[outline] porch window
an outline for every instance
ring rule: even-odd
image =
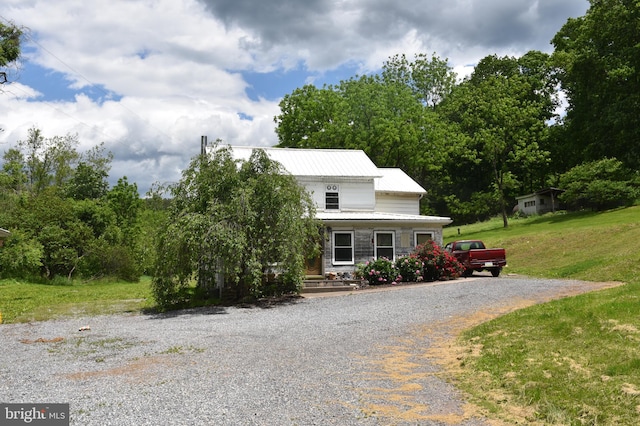
[[[333,231],[333,265],[354,265],[354,232],[350,231]]]
[[[414,237],[415,235],[415,245],[417,246],[422,245],[433,239],[433,233],[427,232],[415,232]]]
[[[390,260],[394,260],[395,250],[395,243],[394,232],[375,232],[375,258],[386,258]]]

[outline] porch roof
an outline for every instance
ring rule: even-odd
[[[549,188],[542,189],[533,193],[520,196],[516,196],[516,200],[520,200],[522,199],[529,198],[537,196],[546,195],[554,196],[562,193],[566,191],[563,189],[553,187],[549,187]]]
[[[315,217],[325,222],[343,222],[352,221],[385,222],[409,223],[416,224],[430,224],[444,226],[452,223],[452,219],[448,217],[399,214],[395,213],[377,212],[345,211],[340,212],[317,212]]]

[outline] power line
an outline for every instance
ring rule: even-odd
[[[103,135],[110,140],[116,143],[122,143],[122,142],[111,136],[105,133],[101,130],[99,126],[92,126],[85,122],[71,115],[47,101],[38,101],[41,103],[58,112],[74,120],[90,129],[95,128]],[[15,89],[19,90],[23,93],[28,97],[31,95],[30,93],[18,86],[15,86]],[[6,90],[5,88],[4,92],[12,94],[16,99],[19,99],[19,96],[11,90]],[[12,83],[8,85],[10,88],[14,88]]]
[[[96,89],[102,93],[107,100],[114,92],[109,93],[103,89],[103,85],[95,83],[60,58],[41,44],[27,32],[23,32],[23,36],[29,41],[39,47],[42,51],[47,53],[78,77],[85,81],[91,87]],[[136,118],[155,130],[171,141],[171,137],[163,131],[150,123],[137,113],[126,106],[121,103],[123,102],[118,102],[117,105],[124,110],[136,117]],[[56,110],[90,128],[91,126],[63,111],[49,104],[45,101],[41,101]],[[15,25],[10,21],[0,15],[0,19],[9,25]],[[124,143],[124,141],[117,141],[112,138],[109,138],[117,143]],[[29,94],[23,91],[24,93]]]

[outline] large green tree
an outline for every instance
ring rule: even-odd
[[[635,174],[628,170],[618,159],[605,159],[584,163],[574,167],[560,176],[560,185],[566,191],[560,195],[560,199],[573,209],[584,209],[603,210],[623,206],[631,206],[637,199],[640,187],[639,174]]]
[[[45,138],[40,130],[33,128],[29,132],[28,138],[4,152],[0,178],[0,224],[11,231],[11,236],[0,251],[3,259],[0,274],[27,277],[38,275],[48,278],[61,276],[90,278],[108,275],[136,281],[142,268],[138,267],[143,247],[138,238],[138,230],[145,225],[139,223],[137,213],[140,203],[136,185],[128,183],[124,177],[110,192],[106,180],[113,155],[105,152],[103,143],[83,153],[77,152],[78,138],[74,135]],[[6,258],[15,259],[7,263]]]
[[[7,23],[0,22],[0,67],[4,67],[18,59],[20,55],[20,38],[22,34],[22,29],[11,23],[5,24]]]
[[[390,82],[400,83],[409,87],[417,98],[425,105],[434,108],[451,93],[456,84],[457,75],[448,64],[448,60],[438,57],[435,53],[429,58],[425,53],[416,54],[413,61],[409,61],[404,54],[391,57],[383,66],[382,76],[385,81]]]
[[[552,41],[555,48],[553,56],[563,88],[567,95],[568,105],[561,138],[564,148],[555,157],[565,159],[565,169],[585,161],[593,161],[608,157],[616,157],[628,167],[636,169],[640,166],[640,3],[636,0],[590,0],[591,5],[585,16],[568,20]]]
[[[4,69],[13,63],[17,61],[20,56],[21,50],[21,38],[23,30],[19,27],[12,23],[6,23],[0,22],[0,84],[7,82],[7,75]]]
[[[52,185],[62,190],[63,185],[72,177],[75,164],[79,157],[77,149],[79,143],[78,134],[68,134],[64,136],[55,136],[51,138],[45,138],[40,129],[30,128],[27,139],[18,142],[18,146],[24,157],[24,168],[30,193],[38,194]]]
[[[197,156],[183,173],[182,180],[172,188],[173,199],[166,224],[159,238],[153,282],[154,295],[159,304],[169,304],[181,301],[192,280],[196,281],[200,296],[209,297],[218,288],[222,288],[226,295],[236,299],[299,290],[304,274],[304,262],[307,254],[311,254],[317,242],[318,224],[314,218],[315,209],[311,197],[297,181],[261,150],[255,150],[248,161],[239,163],[234,160],[230,148],[215,147],[209,154]]]
[[[514,196],[525,188],[525,183],[535,178],[531,172],[543,169],[548,161],[548,152],[542,148],[548,136],[548,122],[552,117],[556,103],[547,63],[547,56],[538,52],[531,52],[521,58],[488,56],[477,65],[473,74],[456,88],[443,107],[449,120],[457,124],[468,140],[455,161],[465,169],[468,182],[476,187],[470,195],[470,200],[476,199],[495,200],[496,210],[502,214],[504,226],[508,225],[509,208]]]

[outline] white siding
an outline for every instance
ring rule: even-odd
[[[320,211],[325,209],[325,195],[327,185],[337,185],[338,189],[340,204],[340,211],[358,210],[373,211],[375,206],[375,200],[373,179],[357,181],[353,180],[332,179],[320,178],[313,180],[307,178],[298,180],[307,190],[312,196],[318,210]]]
[[[376,193],[376,202],[375,211],[382,212],[403,214],[420,215],[420,210],[419,202],[420,196],[413,194],[404,195],[396,194]]]
[[[520,212],[526,215],[533,215],[537,213],[537,198],[535,194],[527,197],[522,197],[518,199],[518,208]]]

